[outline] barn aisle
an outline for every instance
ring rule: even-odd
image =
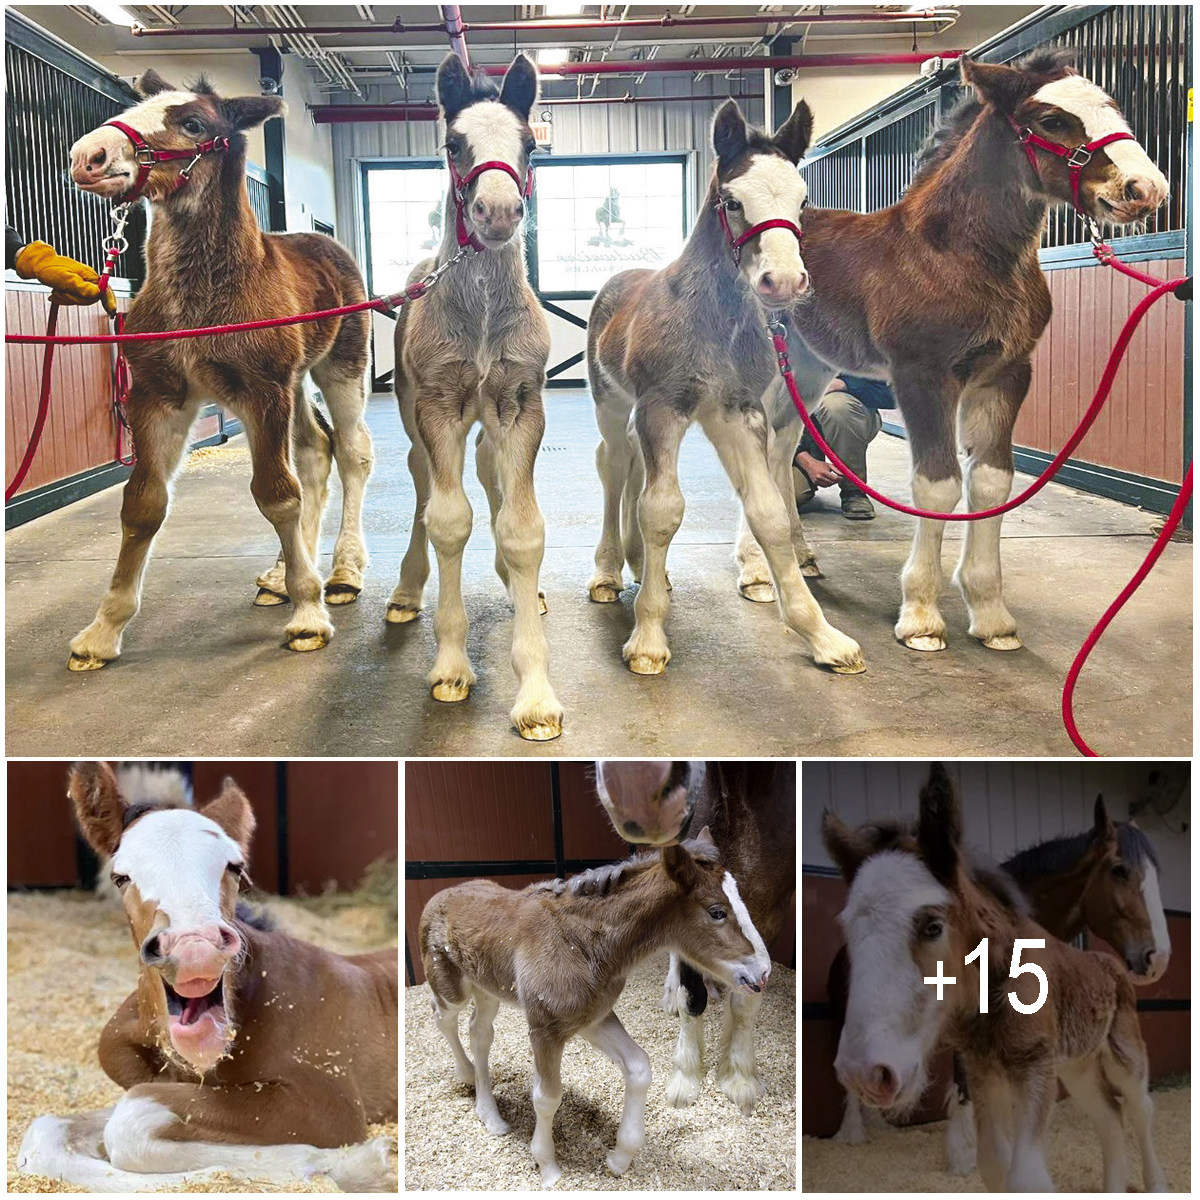
[[[735,507],[715,455],[695,428],[685,440],[680,468],[688,512],[671,554],[673,659],[665,678],[634,678],[621,663],[620,648],[632,624],[632,589],[614,606],[591,605],[584,590],[599,529],[599,486],[592,461],[597,437],[590,399],[582,392],[551,391],[536,484],[548,527],[544,574],[552,678],[567,712],[565,737],[544,746],[522,742],[508,726],[514,687],[509,661],[510,609],[493,572],[486,502],[473,476],[468,485],[476,526],[464,560],[464,590],[471,627],[469,646],[480,682],[466,705],[442,706],[429,698],[424,678],[433,657],[432,608],[412,626],[387,626],[382,619],[412,519],[412,490],[404,460],[407,447],[391,398],[377,395],[369,407],[378,463],[367,496],[366,525],[372,562],[361,602],[331,611],[337,634],[328,650],[303,656],[281,650],[284,610],[252,608],[255,576],[274,559],[273,534],[248,495],[249,459],[243,440],[195,455],[177,483],[175,503],[151,563],[142,614],[129,626],[123,658],[101,672],[79,676],[66,671],[67,642],[91,617],[116,558],[120,490],[112,489],[7,534],[7,748],[12,755],[570,755],[1056,755],[1073,753],[1058,718],[1060,684],[1080,641],[1144,556],[1158,517],[1054,485],[1005,523],[1005,589],[1028,648],[1014,655],[987,652],[966,635],[964,607],[955,592],[944,597],[951,647],[941,654],[919,655],[901,648],[891,635],[911,520],[885,511],[869,524],[848,524],[827,497],[807,521],[826,576],[813,588],[831,620],[863,643],[869,671],[860,677],[836,677],[814,668],[768,606],[752,605],[737,596],[732,558]],[[1077,693],[1077,713],[1085,733],[1103,754],[1190,755],[1192,547],[1175,543],[1093,657]],[[908,496],[904,444],[882,435],[871,449],[872,479],[892,495]],[[325,563],[335,534],[339,499],[335,486],[326,519]]]

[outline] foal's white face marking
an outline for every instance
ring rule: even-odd
[[[511,109],[498,101],[489,100],[476,102],[464,109],[452,123],[452,129],[467,141],[474,165],[489,161],[505,162],[521,175],[523,129],[521,121]],[[511,209],[523,200],[522,192],[511,177],[499,170],[485,171],[474,183],[473,198],[488,207]],[[472,216],[468,205],[468,220]]]
[[[1147,860],[1141,886],[1143,898],[1150,919],[1155,948],[1150,961],[1150,969],[1141,982],[1150,983],[1160,978],[1167,968],[1171,953],[1170,938],[1159,886],[1158,873],[1153,863]]]
[[[730,872],[726,871],[723,878],[722,889],[729,901],[732,911],[743,934],[750,943],[754,951],[753,959],[756,982],[766,979],[770,972],[770,958],[762,938],[753,923],[742,899],[735,879]],[[730,966],[735,968],[737,963]]]
[[[1130,127],[1108,94],[1096,84],[1080,75],[1068,75],[1042,86],[1034,95],[1034,100],[1053,105],[1076,117],[1082,125],[1089,142],[1117,132],[1131,133]],[[1130,180],[1137,180],[1146,186],[1151,202],[1156,206],[1165,200],[1169,192],[1168,182],[1136,139],[1110,143],[1103,151],[1115,166],[1120,177],[1112,190],[1119,195]]]
[[[835,1064],[838,1077],[870,1104],[874,1100],[862,1087],[871,1085],[879,1067],[886,1067],[898,1085],[894,1103],[902,1108],[917,1102],[926,1084],[925,1062],[936,1041],[942,1018],[950,1006],[936,1003],[936,990],[923,984],[923,973],[911,954],[914,918],[920,909],[947,905],[952,896],[913,854],[887,850],[867,859],[858,870],[839,919],[845,932],[851,967],[851,979],[846,1018]],[[944,973],[959,978],[962,972],[947,964]]]
[[[172,930],[176,933],[221,922],[221,883],[228,865],[244,861],[241,848],[215,821],[189,810],[158,810],[135,821],[124,834],[112,859],[112,872],[129,877],[143,901],[154,904],[167,917]]]
[[[770,219],[784,219],[799,225],[807,194],[807,185],[793,164],[786,159],[774,154],[754,154],[747,170],[722,184],[722,191],[740,203],[746,225],[751,226]],[[779,290],[779,300],[788,304],[807,289],[808,279],[796,237],[786,229],[774,228],[764,232],[743,247],[741,266],[752,288],[757,289],[764,276],[769,274]]]

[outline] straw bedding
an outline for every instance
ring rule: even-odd
[[[12,1192],[63,1192],[80,1190],[47,1178],[15,1172],[19,1144],[32,1118],[47,1114],[61,1115],[104,1108],[116,1102],[123,1092],[103,1074],[96,1058],[101,1027],[133,988],[137,957],[121,910],[85,892],[12,894],[8,898],[8,1190]],[[341,900],[338,904],[271,899],[263,903],[282,930],[330,949],[352,954],[396,944],[397,930],[384,905]],[[179,1190],[217,1192],[337,1192],[337,1187],[324,1177],[283,1187],[268,1187],[235,1178],[222,1176]],[[370,1134],[397,1137],[397,1123],[371,1127]]]
[[[981,1192],[986,1190],[977,1171],[963,1180],[945,1172],[945,1121],[903,1129],[870,1127],[866,1145],[846,1146],[828,1139],[802,1138],[802,1189],[807,1192]],[[1102,1190],[1102,1159],[1096,1128],[1069,1098],[1057,1104],[1050,1125],[1046,1149],[1048,1167],[1059,1191],[1094,1192]],[[1172,1192],[1190,1192],[1190,1087],[1152,1093],[1155,1106],[1155,1144]],[[1130,1182],[1143,1191],[1140,1157],[1128,1131]]]
[[[564,1097],[555,1119],[555,1141],[562,1174],[559,1190],[691,1190],[794,1189],[796,1176],[796,1057],[795,972],[776,964],[758,1018],[756,1038],[758,1064],[769,1091],[751,1118],[744,1118],[722,1094],[713,1079],[718,1024],[710,1014],[706,1022],[708,1074],[701,1098],[691,1107],[673,1110],[664,1099],[678,1024],[659,1009],[668,958],[663,953],[634,971],[616,1007],[617,1016],[650,1057],[654,1077],[647,1097],[645,1146],[623,1177],[613,1177],[604,1162],[613,1144],[625,1091],[618,1067],[579,1037],[567,1044],[562,1063]],[[513,1127],[503,1138],[490,1135],[474,1112],[474,1088],[456,1081],[449,1051],[432,1018],[428,985],[406,989],[404,1056],[405,1098],[405,1189],[540,1190],[540,1179],[529,1149],[535,1118],[531,1097],[532,1061],[525,1018],[516,1006],[501,1005],[490,1059],[493,1087],[501,1114]],[[465,1011],[460,1018],[460,1034],[468,1047]]]

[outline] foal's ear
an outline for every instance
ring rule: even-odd
[[[88,844],[99,854],[111,856],[116,850],[123,832],[123,819],[127,805],[120,793],[115,775],[105,762],[77,762],[70,767],[68,779],[68,794],[73,803],[80,828]]]
[[[963,56],[959,59],[963,82],[973,87],[982,102],[992,104],[1006,113],[1011,113],[1034,91],[1034,84],[1029,75],[1024,72],[1005,65],[984,63]]]
[[[1115,843],[1117,839],[1117,831],[1104,803],[1102,793],[1096,797],[1094,809],[1094,835],[1097,841]]]
[[[775,134],[772,139],[773,144],[783,152],[793,164],[797,164],[808,148],[811,142],[813,127],[813,118],[812,113],[806,101],[801,100],[794,108],[787,121]]]
[[[748,146],[748,126],[736,102],[730,98],[719,109],[714,119],[712,134],[712,143],[720,166],[728,166],[745,152]]]
[[[699,844],[717,850],[716,844],[711,834],[710,826],[706,825],[695,836],[693,840]]]
[[[961,809],[953,783],[943,763],[932,763],[930,775],[920,795],[919,818],[917,837],[921,857],[936,879],[947,886],[952,884],[957,873],[962,839]]]
[[[142,96],[147,98],[162,92],[181,90],[167,81],[153,69],[148,69],[134,82],[135,90]]]
[[[829,854],[841,871],[847,884],[852,882],[860,866],[871,853],[873,848],[871,841],[858,830],[851,828],[831,810],[827,809],[823,813],[821,829],[822,839]]]
[[[438,69],[436,77],[436,95],[446,123],[450,124],[462,109],[470,103],[472,96],[472,82],[469,74],[458,56],[451,53],[442,62]]]
[[[500,100],[523,120],[527,121],[538,96],[539,80],[537,69],[531,60],[521,52],[514,60],[505,75],[501,89]]]
[[[251,838],[256,825],[256,820],[248,799],[231,777],[225,777],[220,795],[199,811],[201,815],[211,819],[239,844],[244,858],[248,857]]]
[[[696,890],[701,881],[700,869],[691,854],[681,845],[669,845],[662,850],[662,862],[667,874],[685,894]]]
[[[236,130],[243,130],[256,127],[273,118],[287,115],[287,106],[282,97],[275,95],[261,95],[224,99],[221,103],[222,111]]]

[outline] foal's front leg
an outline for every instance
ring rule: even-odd
[[[767,438],[765,417],[761,407],[736,407],[718,402],[702,412],[701,421],[740,497],[751,528],[770,565],[779,600],[781,615],[787,627],[802,637],[809,646],[815,661],[842,675],[860,673],[866,670],[859,644],[829,624],[808,589],[799,568],[791,540],[789,522],[783,499],[770,473],[766,460]]]
[[[645,1123],[644,1114],[646,1097],[652,1074],[648,1055],[630,1036],[614,1013],[610,1012],[606,1017],[583,1033],[584,1037],[618,1065],[625,1080],[625,1100],[614,1149],[607,1155],[607,1166],[616,1175],[622,1175],[631,1165],[634,1156],[644,1144]]]
[[[502,500],[495,517],[495,537],[507,571],[509,592],[515,610],[511,659],[519,690],[509,717],[522,738],[544,742],[560,736],[564,712],[549,681],[549,653],[542,621],[538,579],[544,553],[544,522],[534,491],[533,472],[544,429],[540,375],[522,380],[504,379],[482,407],[485,435],[495,446],[495,463]]]

